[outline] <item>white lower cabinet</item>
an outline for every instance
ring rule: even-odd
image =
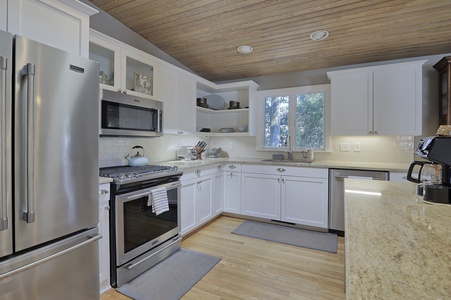
[[[325,178],[295,177],[296,176],[282,176],[281,181],[281,192],[282,196],[281,207],[281,220],[287,222],[306,225],[315,227],[328,228],[328,184],[327,173]]]
[[[242,180],[241,173],[241,165],[237,164],[227,164],[223,167],[224,181],[224,212],[234,213],[241,214],[241,184]]]
[[[221,213],[223,205],[222,202],[222,175],[220,165],[209,166],[191,171],[188,171],[184,173],[181,179],[182,184],[181,189],[181,234],[183,235],[195,229],[209,221],[215,216]]]
[[[222,165],[219,165],[216,170],[216,173],[214,173],[212,185],[213,190],[212,191],[212,212],[214,216],[216,216],[223,212],[224,205],[224,201],[223,195],[224,187],[223,178],[224,178],[222,170]]]
[[[100,291],[101,293],[105,291],[110,288],[110,281],[109,240],[109,212],[110,208],[109,204],[110,194],[110,183],[99,184],[99,231],[102,236],[99,243],[99,268],[100,272],[99,276],[100,286]]]
[[[243,198],[242,207],[242,213],[246,215],[270,219],[280,220],[280,205],[281,201],[280,188],[280,176],[252,173],[242,173],[242,200]]]
[[[242,214],[262,218],[282,221],[315,227],[324,228],[328,228],[328,169],[308,168],[249,165],[243,165],[242,182]]]

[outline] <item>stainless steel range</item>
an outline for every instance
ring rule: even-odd
[[[180,226],[180,178],[183,173],[175,167],[154,165],[135,167],[124,166],[101,168],[99,172],[100,176],[113,178],[112,190],[110,201],[110,249],[111,271],[111,286],[119,287],[131,280],[180,249],[181,245]],[[163,212],[156,210],[157,204],[151,199],[158,199],[167,205]]]

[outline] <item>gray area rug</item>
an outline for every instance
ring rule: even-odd
[[[265,240],[287,244],[328,252],[335,253],[337,252],[337,246],[338,238],[336,234],[319,232],[289,227],[286,226],[246,220],[231,232],[232,233]]]
[[[172,300],[179,299],[185,294],[201,279],[221,260],[212,256],[182,248],[178,251],[139,276],[117,289],[120,293],[137,300]]]

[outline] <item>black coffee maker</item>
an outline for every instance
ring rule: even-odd
[[[415,154],[422,158],[434,163],[441,165],[441,184],[426,184],[422,192],[423,195],[423,199],[431,202],[451,204],[451,136],[432,136],[421,139],[415,150]],[[420,177],[423,166],[428,162],[415,161],[411,165],[407,175],[407,179],[412,182],[421,183]],[[413,178],[412,175],[413,170],[416,165],[420,166],[419,174],[417,178]]]

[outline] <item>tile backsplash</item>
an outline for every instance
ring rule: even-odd
[[[224,156],[242,158],[271,158],[272,154],[285,152],[280,151],[278,152],[256,151],[256,141],[255,137],[206,137],[190,135],[164,135],[166,136],[155,138],[100,138],[99,147],[99,167],[122,165],[128,165],[126,155],[130,153],[132,146],[141,145],[144,149],[144,155],[148,158],[150,163],[172,160],[176,160],[176,150],[182,146],[194,146],[199,140],[203,140],[207,142],[207,147],[219,147],[223,150],[219,156]],[[414,136],[336,136],[330,138],[330,151],[324,152],[314,152],[315,160],[340,161],[375,162],[408,164],[412,162],[414,158],[413,152],[415,147]],[[340,151],[342,144],[348,145],[349,151]],[[296,159],[296,153],[293,154]]]

